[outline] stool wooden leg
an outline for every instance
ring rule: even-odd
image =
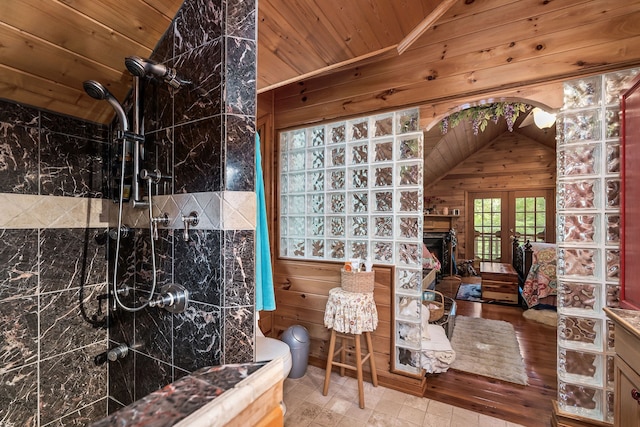
[[[346,357],[347,341],[347,337],[343,335],[341,337],[340,359],[340,363],[344,365],[345,363],[346,365]],[[342,378],[345,374],[345,368],[344,366],[340,366],[340,375]]]
[[[359,397],[359,405],[361,409],[365,409],[364,398],[363,378],[362,365],[361,340],[361,335],[359,334],[354,335],[355,341],[355,348],[356,352],[355,356],[356,362],[356,368],[358,385]]]
[[[335,345],[336,333],[335,329],[331,329],[331,334],[330,343],[327,356],[327,362],[325,376],[324,386],[323,391],[323,395],[326,396],[328,392],[332,367],[333,358],[335,349]]]
[[[365,332],[366,342],[367,340],[367,346],[369,357],[369,362],[371,371],[372,379],[372,383],[376,388],[378,385],[377,374],[374,357],[373,350],[372,341],[370,332]]]

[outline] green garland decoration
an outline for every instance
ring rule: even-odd
[[[475,106],[453,113],[440,121],[440,127],[443,134],[447,133],[448,129],[456,126],[461,122],[469,119],[472,123],[474,135],[477,135],[479,131],[484,131],[490,119],[496,124],[500,117],[505,117],[509,131],[513,132],[513,126],[520,113],[527,111],[531,108],[528,104],[520,102],[503,102],[499,103],[494,103]]]

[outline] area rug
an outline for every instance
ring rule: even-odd
[[[455,325],[451,342],[452,347],[456,354],[456,358],[450,368],[453,369],[517,384],[526,385],[528,381],[524,363],[513,325],[504,321],[460,316],[456,316]]]
[[[557,312],[553,310],[535,309],[528,309],[523,312],[523,317],[529,320],[535,321],[551,327],[557,327]]]
[[[482,302],[481,284],[477,283],[464,283],[459,286],[458,291],[456,297],[457,300],[471,301],[478,302]]]

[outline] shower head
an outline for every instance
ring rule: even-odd
[[[115,97],[100,83],[94,80],[90,80],[83,82],[83,87],[86,93],[93,98],[99,100],[107,100],[112,106],[116,112],[120,120],[123,132],[127,132],[129,129],[127,117],[122,107]]]
[[[87,81],[83,82],[83,87],[86,93],[93,98],[99,100],[104,100],[111,96],[110,92],[101,84],[99,82],[92,80]]]
[[[148,59],[144,59],[137,56],[131,56],[126,58],[125,59],[125,65],[131,74],[138,77],[143,77],[146,75],[150,75],[162,78],[166,82],[175,89],[179,89],[182,84],[189,83],[188,81],[182,80],[176,76],[176,70]]]

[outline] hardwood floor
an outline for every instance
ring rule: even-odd
[[[522,307],[493,304],[487,304],[457,300],[457,315],[508,321],[514,325],[529,379],[529,384],[524,386],[452,370],[439,374],[429,375],[427,379],[428,386],[425,397],[524,425],[534,427],[551,425],[552,401],[557,399],[557,376],[556,329],[524,318]],[[451,294],[457,290],[457,286],[444,285],[437,288],[445,295]]]

